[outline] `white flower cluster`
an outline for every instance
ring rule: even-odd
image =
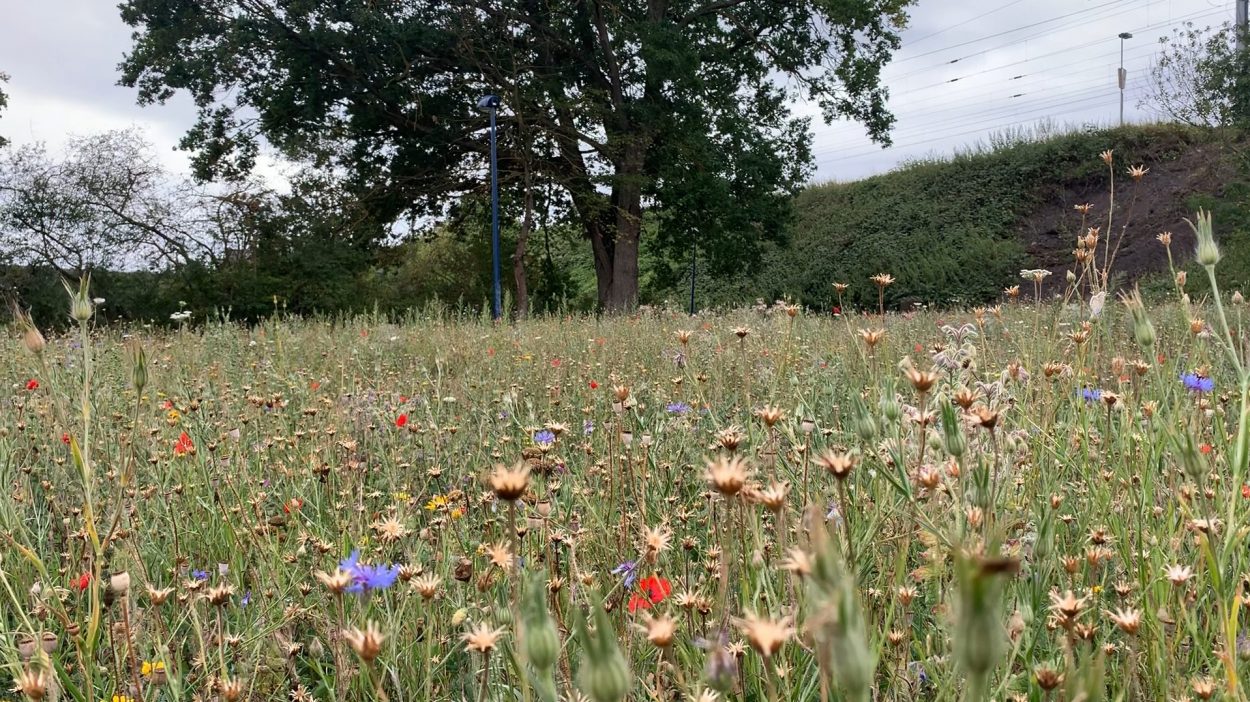
[[[185,322],[192,316],[192,312],[189,310],[183,310],[181,311],[175,312],[170,315],[170,320],[177,322]]]

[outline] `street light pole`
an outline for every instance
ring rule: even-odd
[[[1123,32],[1118,35],[1121,41],[1120,64],[1118,71],[1118,84],[1120,92],[1119,119],[1119,125],[1123,127],[1124,121],[1124,103],[1127,75],[1124,66],[1124,43],[1126,39],[1131,39],[1133,35],[1128,32]]]
[[[500,97],[493,95],[488,95],[481,98],[477,105],[478,109],[489,113],[490,121],[490,151],[492,218],[492,274],[493,280],[492,319],[499,320],[502,315],[500,246],[499,203],[497,151],[497,126],[496,115],[501,102]]]

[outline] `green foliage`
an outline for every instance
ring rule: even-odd
[[[759,258],[742,258],[735,274],[701,284],[700,305],[736,305],[763,299],[788,298],[826,310],[837,301],[832,284],[840,281],[851,285],[843,301],[848,305],[876,308],[878,291],[866,278],[876,272],[889,272],[899,281],[885,290],[886,305],[897,308],[919,302],[943,305],[984,302],[999,296],[1004,286],[1018,283],[1018,270],[1033,266],[1018,235],[1022,223],[1042,206],[1053,202],[1067,189],[1106,182],[1106,169],[1096,154],[1113,148],[1120,163],[1155,163],[1177,158],[1192,146],[1223,138],[1209,131],[1164,125],[1084,130],[1046,137],[1036,141],[1007,140],[976,148],[947,160],[920,161],[863,181],[814,186],[795,197],[796,220],[785,246],[768,246]],[[683,291],[675,286],[652,296],[683,300]],[[1229,211],[1243,206],[1224,195]]]
[[[1188,21],[1183,28],[1174,29],[1172,37],[1160,37],[1162,51],[1151,71],[1149,93],[1141,102],[1168,119],[1194,126],[1244,128],[1250,126],[1250,49],[1237,47],[1238,34],[1243,31],[1228,23],[1218,27],[1198,28]]]
[[[344,175],[354,194],[382,222],[439,214],[447,201],[479,191],[487,153],[486,118],[473,108],[485,92],[500,95],[500,156],[504,185],[535,181],[558,189],[594,255],[597,303],[612,310],[628,309],[637,302],[643,202],[662,214],[664,242],[697,236],[716,264],[753,252],[759,241],[779,237],[789,194],[801,187],[812,161],[807,120],[791,113],[792,97],[819,104],[827,121],[841,116],[859,120],[874,139],[885,142],[892,122],[879,72],[898,45],[908,0],[799,0],[781,3],[693,0],[561,3],[531,1],[404,3],[249,0],[128,0],[120,4],[122,19],[134,29],[135,45],[122,64],[122,83],[138,88],[140,103],[164,102],[180,91],[191,95],[199,109],[198,121],[183,138],[201,178],[239,178],[252,170],[263,139],[289,156]]]

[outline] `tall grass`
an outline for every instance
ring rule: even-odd
[[[697,319],[659,310],[624,318],[543,318],[512,326],[432,314],[394,325],[372,316],[335,322],[277,318],[253,329],[218,321],[167,333],[96,326],[87,283],[69,288],[75,331],[44,340],[31,319],[0,361],[11,388],[0,412],[0,599],[0,660],[29,699],[553,700],[736,699],[1243,699],[1248,646],[1241,614],[1250,600],[1246,549],[1250,431],[1243,300],[1219,290],[1211,220],[1195,220],[1212,295],[1147,307],[1135,295],[1090,306],[1106,285],[1075,281],[1066,306],[1010,296],[1000,305],[961,311],[819,317],[782,305]],[[874,270],[846,283],[871,299],[888,285]]]

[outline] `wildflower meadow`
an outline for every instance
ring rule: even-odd
[[[1048,270],[1029,270],[992,306],[947,310],[819,312],[784,303],[698,317],[658,309],[620,317],[550,317],[503,325],[433,309],[399,321],[370,317],[321,320],[275,317],[253,328],[211,318],[165,330],[99,324],[88,281],[66,285],[71,332],[45,335],[46,322],[23,315],[0,363],[7,384],[0,416],[0,658],[16,699],[128,702],[164,700],[591,700],[1118,700],[1247,699],[1250,483],[1250,367],[1242,295],[1216,285],[1218,221],[1195,214],[1196,253],[1214,292],[1191,299],[1182,274],[1166,300],[1113,288],[1116,230],[1088,206],[1061,299],[1041,295]],[[896,282],[889,272],[865,271],[859,280],[829,281],[839,295],[854,287],[877,296]]]

